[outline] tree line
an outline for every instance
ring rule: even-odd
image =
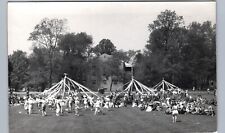
[[[130,75],[120,68],[122,62],[128,62],[131,57],[136,54],[136,62],[134,68],[134,75],[136,79],[151,87],[163,79],[162,78],[182,88],[189,89],[194,86],[200,89],[205,89],[209,87],[215,87],[216,77],[216,25],[208,21],[202,23],[194,22],[191,23],[187,26],[184,25],[184,20],[182,16],[177,15],[175,11],[166,10],[161,12],[153,22],[148,25],[149,36],[143,52],[132,50],[126,51],[122,50],[118,50],[110,39],[103,39],[95,46],[93,46],[93,37],[84,32],[76,33],[74,32],[70,33],[66,32],[67,27],[65,19],[54,19],[44,18],[34,28],[28,38],[33,44],[33,49],[31,54],[27,56],[26,52],[19,50],[8,56],[9,80],[9,87],[14,88],[18,91],[25,87],[30,87],[35,90],[42,91],[46,88],[57,82],[62,78],[64,73],[68,73],[71,78],[91,88],[92,77],[93,75],[101,80],[103,74],[106,77],[112,76],[116,81],[125,82],[130,79]],[[113,56],[106,62],[102,62],[98,60],[98,57],[103,54],[107,54]]]

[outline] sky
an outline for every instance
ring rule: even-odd
[[[216,23],[216,2],[8,2],[8,54],[12,54],[15,50],[22,50],[30,54],[32,51],[32,41],[28,41],[29,35],[33,30],[36,24],[40,23],[42,19],[47,17],[51,19],[54,18],[67,19],[67,32],[75,32],[73,33],[85,32],[93,37],[93,46],[97,45],[101,39],[110,39],[116,47],[117,49],[130,50],[143,50],[147,42],[150,33],[148,30],[148,25],[154,21],[161,12],[167,9],[176,11],[177,15],[184,17],[185,25],[189,25],[191,22],[196,21],[201,23],[210,20],[213,24]]]

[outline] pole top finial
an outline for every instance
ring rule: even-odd
[[[64,77],[65,77],[69,74],[66,73],[64,73]]]

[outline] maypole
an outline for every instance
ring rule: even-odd
[[[64,73],[63,86],[63,87],[62,100],[64,97],[65,91],[66,87],[65,89],[66,85],[66,79],[67,75],[68,74]]]
[[[133,87],[134,79],[134,65],[136,61],[136,57],[137,53],[135,53],[131,58],[129,62],[131,65],[131,80],[132,84],[131,89],[131,93],[133,90],[134,85]]]
[[[127,86],[125,90],[122,91],[124,92],[128,92],[129,96],[133,90],[134,90],[143,95],[145,91],[146,92],[149,92],[154,93],[153,90],[150,89],[146,86],[142,84],[136,80],[135,81],[134,74],[134,63],[135,65],[137,58],[136,60],[136,55],[139,53],[137,53],[133,55],[130,60],[128,64],[130,65],[131,69],[131,81],[130,81],[128,86]]]
[[[132,72],[131,79],[131,85],[129,93],[128,91],[129,95],[130,95],[130,94],[133,90],[133,84],[134,80],[133,71],[133,65],[131,68]]]

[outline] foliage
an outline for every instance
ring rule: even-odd
[[[192,84],[196,86],[201,89],[202,88],[207,88],[209,81],[216,81],[216,45],[215,38],[216,34],[215,30],[215,26],[216,25],[212,26],[211,22],[207,21],[202,24],[195,22],[194,22],[190,24],[187,36],[187,41],[188,45],[184,45],[186,46],[182,49],[182,54],[186,62],[184,66],[188,73],[189,72],[191,76]]]
[[[21,90],[24,86],[25,88],[25,83],[26,83],[29,77],[27,72],[28,70],[29,65],[29,61],[26,55],[26,53],[20,50],[16,50],[18,51],[14,51],[13,54],[8,57],[9,61],[9,74],[10,87],[15,89],[16,91]]]
[[[27,39],[33,41],[38,47],[43,48],[43,47],[47,49],[48,50],[49,62],[48,66],[49,65],[48,69],[49,73],[49,77],[48,82],[49,80],[49,86],[53,85],[52,84],[52,75],[54,71],[53,62],[53,56],[59,40],[60,36],[62,35],[66,28],[65,25],[66,20],[60,19],[53,19],[45,18],[41,20],[41,22],[34,27],[34,31],[30,33],[30,37]]]
[[[91,47],[92,43],[92,37],[83,32],[75,34],[76,33],[68,33],[61,37],[61,38],[58,45],[59,45],[59,50],[63,52],[63,59],[61,62],[61,69],[61,73],[68,73],[71,78],[81,83],[86,79],[87,69],[88,71],[88,65],[87,60],[89,53],[88,53]]]
[[[42,91],[47,87],[48,87],[49,73],[49,62],[48,49],[44,48],[42,48],[34,47],[33,50],[32,54],[29,57],[30,62],[29,73],[30,77],[27,83],[27,85],[35,89],[35,90]],[[60,68],[61,70],[61,67],[58,62],[62,62],[60,61],[62,60],[59,52],[54,52],[54,55],[52,59],[53,61],[54,70],[55,70],[52,76],[53,81],[56,82],[58,81],[58,73]]]
[[[99,43],[99,44],[95,46],[94,51],[97,55],[101,55],[105,53],[105,54],[112,55],[112,53],[116,51],[116,47],[114,45],[111,41],[112,40],[106,39],[102,39]]]
[[[181,87],[188,88],[195,86],[200,89],[207,88],[209,81],[215,81],[216,69],[216,57],[215,30],[215,26],[216,25],[212,26],[211,22],[205,22],[202,24],[195,22],[191,23],[188,27],[183,27],[183,17],[176,14],[175,11],[166,10],[161,13],[153,23],[149,25],[150,36],[145,51],[146,60],[143,62],[144,66],[142,68],[144,73],[146,73],[142,79],[145,82],[149,85],[154,85],[158,80],[158,82],[163,78]]]
[[[25,52],[17,50],[11,55],[9,55],[9,63],[8,67],[9,71],[9,86],[19,90],[25,87],[31,87],[35,90],[43,91],[47,87],[51,86],[53,82],[58,82],[62,77],[64,73],[68,73],[71,78],[88,87],[93,89],[99,87],[98,85],[104,78],[113,77],[113,79],[124,83],[130,80],[132,74],[123,70],[123,62],[128,62],[135,56],[134,74],[135,78],[148,86],[152,86],[156,84],[164,78],[166,80],[180,87],[187,89],[194,87],[200,89],[206,89],[212,81],[216,82],[216,25],[208,21],[202,23],[192,22],[189,26],[185,27],[183,17],[176,14],[176,11],[165,10],[158,15],[155,21],[154,21],[148,25],[149,37],[143,53],[139,50],[131,50],[125,51],[121,50],[117,50],[113,43],[108,39],[103,39],[95,47],[92,45],[93,41],[92,36],[85,33],[86,32],[74,33],[64,33],[65,29],[65,20],[59,19],[50,19],[46,18],[36,25],[28,40],[32,41],[36,44],[33,48],[33,52],[27,57]],[[109,58],[104,61],[100,60],[101,56],[104,56],[106,53]],[[92,81],[96,82],[94,85]]]

